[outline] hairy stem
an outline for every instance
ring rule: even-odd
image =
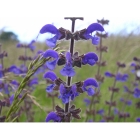
[[[98,76],[100,73],[100,66],[101,68],[100,64],[102,60],[102,53],[101,49],[102,45],[102,37],[100,37],[100,40],[99,51],[100,49],[99,54],[99,63],[97,73]]]
[[[110,99],[111,104],[112,103],[114,95],[114,90],[112,90],[111,96]],[[108,116],[110,116],[111,108],[113,106],[109,105],[108,114]],[[112,88],[115,88],[116,84],[117,80],[116,82],[116,78],[115,76],[114,82]],[[117,74],[119,70],[119,66],[117,69],[116,75]]]
[[[72,57],[73,54],[74,48],[74,40],[72,37],[70,43],[70,48],[69,49]],[[65,104],[65,113],[69,112],[69,110],[70,102],[69,102]],[[72,21],[71,33],[72,32],[74,32],[75,24],[75,19],[71,19]],[[67,86],[70,86],[71,85],[72,77],[67,77]],[[68,122],[70,122],[70,118],[69,117]]]
[[[99,64],[97,70],[97,77],[100,73],[100,68],[101,68],[100,64],[102,60],[102,53],[101,49],[102,45],[102,37],[100,37],[100,40],[99,51],[100,49],[99,54]],[[93,107],[96,113],[96,105],[94,104],[95,98],[95,96],[93,95],[89,106],[89,110],[91,113],[92,107]],[[97,113],[93,114],[93,118],[95,122],[96,117],[95,119],[96,114]],[[95,94],[97,91],[97,87],[95,90]],[[87,114],[86,120],[87,122],[88,116]]]
[[[99,54],[99,63],[97,73],[98,76],[100,74],[100,70],[101,66],[100,64],[102,60],[102,53],[101,49],[102,45],[102,37],[100,37],[100,40],[99,51],[100,49]],[[95,122],[96,116],[96,104],[94,104],[95,98],[93,95],[92,99],[93,97],[93,101],[91,102],[94,102],[90,105],[93,106],[94,110],[95,110],[95,114],[93,114],[93,118]],[[97,91],[97,87],[95,91],[96,93]]]

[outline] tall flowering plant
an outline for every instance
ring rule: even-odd
[[[78,40],[91,40],[91,41],[93,45],[97,45],[99,42],[99,37],[96,37],[98,36],[91,34],[95,31],[98,31],[103,32],[104,30],[103,26],[98,23],[93,23],[86,28],[82,30],[74,32],[75,25],[75,21],[78,19],[83,20],[83,18],[64,18],[72,20],[72,27],[71,31],[68,30],[61,27],[61,28],[57,29],[54,25],[48,24],[44,25],[40,30],[40,34],[49,33],[53,34],[51,38],[47,38],[46,41],[47,46],[51,48],[43,53],[43,58],[51,58],[51,61],[47,61],[47,66],[50,71],[49,71],[44,74],[44,78],[53,81],[50,85],[46,87],[46,91],[52,94],[54,90],[57,89],[59,90],[59,94],[58,98],[61,100],[64,105],[64,108],[59,106],[55,106],[55,111],[50,112],[47,116],[46,118],[46,122],[52,121],[57,122],[69,122],[73,119],[71,118],[80,119],[80,115],[81,109],[76,107],[75,105],[70,105],[70,104],[72,100],[76,100],[80,94],[86,92],[88,96],[93,96],[95,93],[95,89],[100,87],[97,81],[93,78],[88,78],[83,81],[79,81],[74,83],[73,84],[72,79],[76,74],[75,67],[82,68],[83,65],[88,65],[93,66],[97,63],[98,59],[98,58],[97,54],[93,52],[89,52],[85,54],[79,55],[78,51],[74,52],[74,42]],[[69,51],[62,53],[58,54],[56,51],[52,50],[56,45],[57,41],[63,39],[70,40],[70,44]],[[59,78],[53,71],[56,67],[58,64],[58,66],[62,66],[64,67],[60,70],[60,74],[65,77],[67,77],[67,79],[65,82],[64,80]]]
[[[100,89],[104,81],[104,77],[101,72],[102,67],[105,67],[107,64],[107,62],[103,60],[103,55],[104,51],[106,54],[108,51],[108,47],[104,45],[103,44],[103,39],[107,38],[108,37],[108,33],[106,32],[98,32],[97,30],[96,34],[99,38],[99,43],[95,44],[96,46],[96,51],[98,52],[99,58],[97,64],[97,72],[95,76],[95,77],[99,84],[100,87]],[[96,103],[97,105],[100,101],[100,97],[101,95],[100,90],[97,90],[96,88],[96,94],[94,94],[91,98],[91,100],[87,98],[84,99],[84,102],[87,104],[85,105],[90,107],[86,109],[86,116],[87,114],[85,121],[89,121],[88,120],[91,115],[93,118],[92,122],[93,121],[96,121],[96,114],[98,114],[102,116],[103,116],[104,112],[104,110],[103,109],[97,110]],[[97,20],[97,22],[101,24],[104,28],[104,26],[109,24],[109,20],[105,20],[104,18],[100,20]]]

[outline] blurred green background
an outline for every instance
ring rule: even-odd
[[[127,35],[123,35],[120,33],[121,34],[113,35],[109,35],[109,37],[105,39],[103,39],[103,46],[107,46],[108,47],[108,51],[107,53],[103,53],[103,60],[107,62],[107,64],[105,67],[101,67],[101,71],[102,77],[106,71],[109,71],[113,73],[116,73],[116,69],[117,67],[116,62],[121,62],[126,64],[126,68],[120,69],[120,72],[129,74],[129,79],[126,83],[117,82],[117,87],[121,88],[119,93],[115,93],[114,97],[114,101],[118,102],[117,103],[117,108],[121,110],[123,103],[119,102],[121,97],[125,98],[127,94],[123,92],[123,86],[126,85],[130,87],[131,85],[131,81],[135,80],[135,75],[130,72],[131,70],[130,65],[133,60],[134,55],[135,56],[139,57],[140,47],[140,35],[135,35],[131,33]],[[34,117],[34,121],[37,122],[44,122],[46,117],[47,113],[52,110],[52,99],[47,96],[48,93],[46,93],[45,89],[47,85],[46,84],[45,80],[43,78],[43,73],[39,75],[39,77],[40,81],[31,95],[36,97],[36,101],[41,105],[42,109],[40,109],[37,105],[33,104]],[[24,54],[24,49],[20,49],[16,48],[17,41],[1,41],[2,46],[2,50],[4,50],[8,53],[8,57],[4,59],[4,67],[8,67],[13,64],[14,64],[18,66],[22,63],[17,59],[20,55]],[[108,105],[105,104],[105,101],[109,101],[110,99],[111,93],[108,89],[108,87],[113,85],[113,79],[111,78],[106,78],[106,76],[103,84],[102,84],[100,88],[101,94],[100,103],[96,105],[96,109],[103,109],[105,110],[105,114],[107,114],[108,110]],[[94,78],[97,72],[97,65],[91,66],[85,65],[87,66],[82,66],[82,69],[75,67],[76,75],[72,80],[73,82],[82,81],[86,79],[87,78],[92,77]],[[96,46],[93,46],[90,40],[88,41],[81,41],[75,42],[75,51],[78,51],[81,55],[88,52],[94,52],[98,53],[96,50]],[[140,110],[136,108],[135,103],[140,100],[139,99],[135,99],[131,94],[130,98],[132,101],[132,105],[126,107],[125,112],[129,112],[131,117],[126,119],[127,122],[134,122],[137,117],[140,117]],[[75,98],[75,100],[70,104],[75,104],[77,108],[81,108],[82,109],[81,116],[82,119],[77,121],[79,122],[84,122],[86,117],[86,116],[85,112],[87,107],[83,101],[85,97],[86,98],[92,99],[85,93],[84,93],[79,96]],[[47,48],[45,44],[45,42],[39,42],[35,44],[36,48],[36,51],[32,53],[33,52],[28,51],[27,53],[28,57],[29,55],[34,56],[38,50],[46,50]],[[70,49],[69,48],[69,41],[62,41],[60,44],[60,48],[66,50]],[[57,76],[64,80],[67,78],[61,76],[59,72],[62,67],[57,66],[55,70],[57,74]],[[21,122],[26,122],[26,116],[24,112],[19,118],[20,123]],[[57,104],[62,107],[64,106],[60,100],[56,98],[55,99],[55,104]],[[96,116],[96,120],[97,122],[101,120],[101,116],[97,114]],[[116,115],[114,121],[118,122],[118,118]],[[112,112],[111,112],[113,115],[113,106],[112,108]],[[92,119],[91,115],[88,119]],[[0,95],[0,99],[3,98]],[[119,120],[123,122],[123,119]],[[74,122],[78,120],[73,120],[73,122]]]

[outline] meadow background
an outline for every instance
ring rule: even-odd
[[[123,85],[127,85],[129,88],[131,85],[131,81],[135,80],[135,75],[131,73],[131,69],[130,65],[133,61],[133,57],[135,57],[135,56],[139,58],[140,46],[140,31],[139,33],[138,31],[136,35],[133,31],[130,33],[125,33],[125,29],[116,34],[109,34],[109,38],[103,39],[103,44],[104,46],[108,46],[108,51],[107,53],[103,53],[103,58],[107,63],[106,67],[101,67],[101,72],[102,76],[107,71],[113,72],[111,73],[116,73],[116,69],[117,67],[116,62],[121,62],[126,64],[126,67],[124,69],[120,69],[120,72],[129,74],[129,78],[127,82],[121,83],[118,82],[116,87],[120,87],[120,91],[119,93],[115,93],[114,97],[114,101],[118,102],[117,103],[117,108],[120,109],[122,108],[122,102],[120,102],[120,98],[122,97],[126,98],[126,93],[124,93]],[[40,74],[39,75],[39,83],[31,95],[36,97],[36,101],[40,104],[41,108],[34,104],[32,109],[34,112],[34,122],[44,122],[46,117],[47,113],[52,110],[52,99],[47,96],[48,93],[46,93],[45,89],[47,85],[45,79],[43,79],[43,73],[42,73]],[[17,49],[16,46],[18,42],[19,41],[5,40],[6,41],[0,40],[0,42],[2,45],[2,50],[4,50],[8,53],[8,57],[4,58],[4,67],[9,67],[12,63],[18,66],[22,63],[18,59],[19,55],[25,54],[24,53],[24,49]],[[109,86],[112,86],[113,82],[113,78],[107,78],[105,77],[104,83],[101,85],[100,90],[101,94],[100,103],[96,105],[97,109],[104,109],[106,115],[108,111],[108,107],[105,103],[105,102],[110,100],[111,93],[108,89]],[[82,69],[76,68],[75,67],[76,75],[72,80],[74,82],[78,81],[82,81],[89,77],[91,77],[95,78],[95,76],[97,72],[97,65],[93,66],[94,67],[89,66],[85,65],[87,66],[82,66]],[[125,120],[128,122],[135,122],[137,117],[140,117],[140,110],[136,109],[136,105],[135,104],[140,100],[135,98],[134,98],[132,94],[130,98],[132,101],[132,105],[130,106],[126,106],[126,107],[125,111],[130,113],[130,117]],[[96,47],[91,44],[91,41],[79,41],[75,42],[75,51],[77,51],[81,54],[83,54],[90,51],[98,53],[96,50]],[[82,109],[81,117],[82,119],[78,121],[80,122],[84,122],[85,120],[86,115],[85,113],[87,106],[85,105],[84,98],[87,98],[92,99],[85,93],[83,93],[74,100],[73,103],[78,107]],[[35,43],[36,48],[35,52],[32,52],[28,51],[27,54],[29,56],[34,56],[38,50],[44,50],[48,49],[44,41],[41,42],[39,42]],[[60,48],[63,49],[68,50],[69,48],[69,41],[61,41],[60,44]],[[20,123],[21,122],[26,122],[26,116],[23,112],[19,118]],[[61,76],[59,72],[61,68],[57,66],[55,70],[58,76],[64,80],[65,80],[65,78]],[[60,99],[55,98],[55,104],[57,104],[62,107],[64,106],[60,100]],[[101,116],[97,114],[96,116],[96,120],[97,122],[101,120]],[[116,115],[114,121],[118,122],[118,118]],[[0,96],[0,100],[4,97]],[[92,119],[92,116],[87,119]],[[113,113],[113,106],[112,108],[112,115]],[[123,119],[119,120],[123,122]],[[72,122],[76,121],[78,120],[72,120],[74,121]],[[5,112],[3,109],[3,113]]]

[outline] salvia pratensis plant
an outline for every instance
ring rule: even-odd
[[[112,73],[108,71],[106,73],[105,71],[105,76],[111,78],[115,79],[114,80],[113,85],[109,87],[109,91],[111,92],[110,101],[106,101],[106,103],[108,106],[108,112],[106,116],[104,116],[105,120],[108,121],[113,121],[114,119],[114,115],[111,113],[112,107],[116,107],[117,104],[116,101],[113,101],[114,95],[115,93],[119,93],[119,89],[120,90],[117,86],[116,88],[117,82],[126,82],[128,79],[128,74],[123,74],[118,71],[122,68],[124,68],[127,66],[123,63],[117,62],[117,68],[116,73]]]
[[[62,69],[60,70],[60,74],[67,77],[67,81],[64,81],[58,77],[57,76],[54,72],[50,71],[44,74],[44,78],[48,79],[52,81],[51,85],[47,86],[46,91],[49,92],[53,92],[54,89],[59,89],[60,94],[57,98],[61,99],[63,104],[64,104],[64,108],[61,107],[57,105],[55,108],[56,112],[50,112],[46,118],[46,122],[52,120],[55,122],[69,122],[73,119],[72,118],[78,119],[82,118],[80,116],[81,109],[76,107],[75,105],[70,105],[71,100],[76,100],[77,96],[84,92],[87,92],[87,95],[92,96],[95,94],[95,89],[99,87],[98,82],[93,78],[88,78],[84,81],[79,81],[75,83],[72,83],[72,78],[76,73],[74,68],[75,66],[81,68],[82,68],[82,65],[89,65],[94,66],[98,60],[98,56],[93,52],[90,52],[86,54],[79,55],[79,53],[78,52],[74,52],[74,41],[77,40],[86,40],[90,39],[92,40],[92,44],[96,45],[99,43],[99,39],[96,35],[92,35],[92,32],[97,31],[103,32],[104,28],[98,23],[94,23],[90,25],[85,29],[78,31],[74,32],[75,23],[76,19],[84,20],[82,19],[84,18],[67,18],[71,20],[72,20],[72,27],[71,31],[67,30],[63,28],[62,27],[58,29],[54,26],[49,24],[43,26],[40,31],[40,35],[48,32],[54,34],[53,38],[46,39],[46,43],[49,47],[53,48],[58,40],[64,39],[69,40],[70,38],[70,46],[69,51],[64,54],[63,53],[59,55],[58,53],[51,49],[44,52],[43,56],[46,57],[52,57],[53,59],[52,61],[48,62],[47,61],[47,65],[50,70],[54,70],[56,66],[64,65]]]
[[[46,115],[40,113],[44,122],[68,122],[84,120],[86,122],[103,122],[122,121],[124,122],[130,120],[133,115],[129,110],[135,107],[138,114],[140,107],[140,89],[139,85],[140,79],[140,60],[138,57],[134,57],[131,66],[131,74],[126,73],[127,64],[119,62],[119,56],[117,62],[116,71],[111,71],[111,69],[104,70],[107,63],[104,59],[104,52],[108,52],[108,48],[105,43],[109,33],[105,32],[104,26],[109,24],[109,20],[102,19],[97,21],[97,23],[93,23],[81,30],[75,31],[76,20],[83,20],[83,17],[67,17],[64,19],[70,19],[72,22],[71,30],[68,30],[62,27],[58,28],[51,24],[47,24],[40,28],[39,33],[36,39],[27,44],[18,43],[17,46],[18,51],[20,48],[24,50],[24,55],[19,56],[20,66],[13,64],[6,68],[4,64],[4,57],[8,56],[6,52],[2,50],[0,45],[0,59],[1,63],[0,68],[0,98],[0,122],[19,122],[22,118],[22,114],[26,116],[26,121],[33,122],[35,118],[34,116],[39,114],[33,114],[34,112],[33,104],[37,105]],[[28,50],[29,51],[35,52],[35,45],[37,38],[43,34],[47,35],[48,33],[52,35],[46,37],[45,43],[47,47],[47,50],[40,50],[33,56],[29,56]],[[75,41],[89,40],[89,42],[97,52],[97,55],[94,51],[84,53],[84,52],[76,50]],[[43,91],[47,93],[47,101],[51,101],[52,107],[48,106],[42,106],[35,100],[39,100],[35,94],[37,94],[44,97],[44,94],[39,91]],[[93,72],[91,77],[86,77],[82,80],[82,76],[76,76],[88,66],[97,72]],[[69,49],[57,47],[62,40],[70,41]],[[137,115],[134,121],[136,122],[140,122],[140,115]],[[85,102],[85,110],[79,105]],[[108,88],[106,81],[110,81]],[[88,71],[86,68],[85,76]],[[107,98],[102,99],[103,96]],[[4,109],[8,110],[7,113]]]
[[[102,85],[100,84],[102,84],[104,80],[104,76],[102,75],[101,74],[101,67],[106,66],[106,61],[103,61],[102,58],[103,52],[107,52],[108,51],[108,47],[103,45],[103,39],[108,37],[108,33],[105,32],[105,33],[97,31],[96,34],[99,38],[99,45],[98,44],[94,44],[99,46],[97,46],[96,47],[97,52],[99,52],[99,58],[97,62],[97,74],[95,76],[96,80],[98,81],[100,86]],[[89,120],[88,119],[88,115],[93,115],[93,120],[96,121],[95,118],[96,120],[95,116],[96,118],[96,114],[98,114],[98,111],[96,109],[96,104],[99,103],[99,99],[101,95],[100,94],[100,90],[98,90],[98,92],[96,88],[96,95],[95,93],[91,98],[91,100],[89,104],[89,108],[90,109],[86,110],[87,116],[85,121]],[[98,20],[96,21],[102,25],[102,26],[107,25],[108,25],[109,21],[110,20],[105,20],[104,18],[100,20]]]

